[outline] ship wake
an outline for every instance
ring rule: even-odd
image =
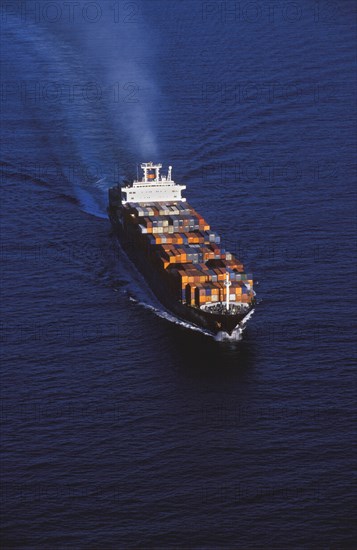
[[[130,300],[145,308],[150,310],[157,316],[170,322],[181,326],[185,328],[193,331],[198,332],[206,336],[213,337],[215,336],[213,334],[195,325],[181,319],[177,317],[165,310],[154,306],[149,304],[145,302],[139,301],[132,297],[130,297]]]

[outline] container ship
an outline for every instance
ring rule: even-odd
[[[182,195],[185,185],[177,184],[172,178],[172,169],[170,165],[166,176],[160,174],[162,165],[149,162],[141,164],[143,178],[109,188],[109,201],[108,214],[115,233],[121,245],[129,257],[142,274],[157,297],[164,307],[181,319],[197,326],[214,335],[220,334],[224,338],[240,339],[246,323],[253,312],[256,302],[255,293],[253,289],[253,276],[245,271],[242,263],[220,245],[220,237]]]

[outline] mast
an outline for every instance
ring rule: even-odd
[[[229,279],[229,274],[230,273],[226,272],[226,279],[225,283],[226,291],[226,308],[228,312],[229,310],[229,288],[231,285],[232,284],[230,280]]]

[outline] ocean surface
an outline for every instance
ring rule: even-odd
[[[354,1],[238,2],[169,0],[72,2],[1,2],[1,100],[2,370],[1,389],[2,449],[1,473],[2,547],[25,549],[210,548],[218,549],[355,549],[353,468],[355,374],[356,228],[355,223],[356,79],[355,66],[356,14]],[[222,343],[167,316],[115,241],[106,215],[107,187],[136,174],[136,164],[152,160],[173,166],[173,179],[187,185],[186,197],[220,235],[227,249],[237,254],[254,276],[259,303],[241,342]]]

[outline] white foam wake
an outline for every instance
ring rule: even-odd
[[[105,177],[93,183],[90,190],[85,189],[81,186],[80,182],[76,182],[74,186],[74,191],[83,211],[96,217],[103,219],[107,219],[106,209],[108,200],[107,195],[109,186]]]
[[[150,310],[159,317],[190,330],[195,331],[210,337],[215,337],[211,332],[206,331],[202,328],[181,319],[177,317],[165,310],[156,307],[145,302],[139,301],[132,297],[130,297],[130,300],[145,308]]]
[[[230,335],[226,332],[218,332],[215,336],[215,340],[218,342],[223,342],[228,341],[232,342],[237,342],[242,340],[242,336],[243,330],[240,328],[238,328],[233,331],[231,335]]]

